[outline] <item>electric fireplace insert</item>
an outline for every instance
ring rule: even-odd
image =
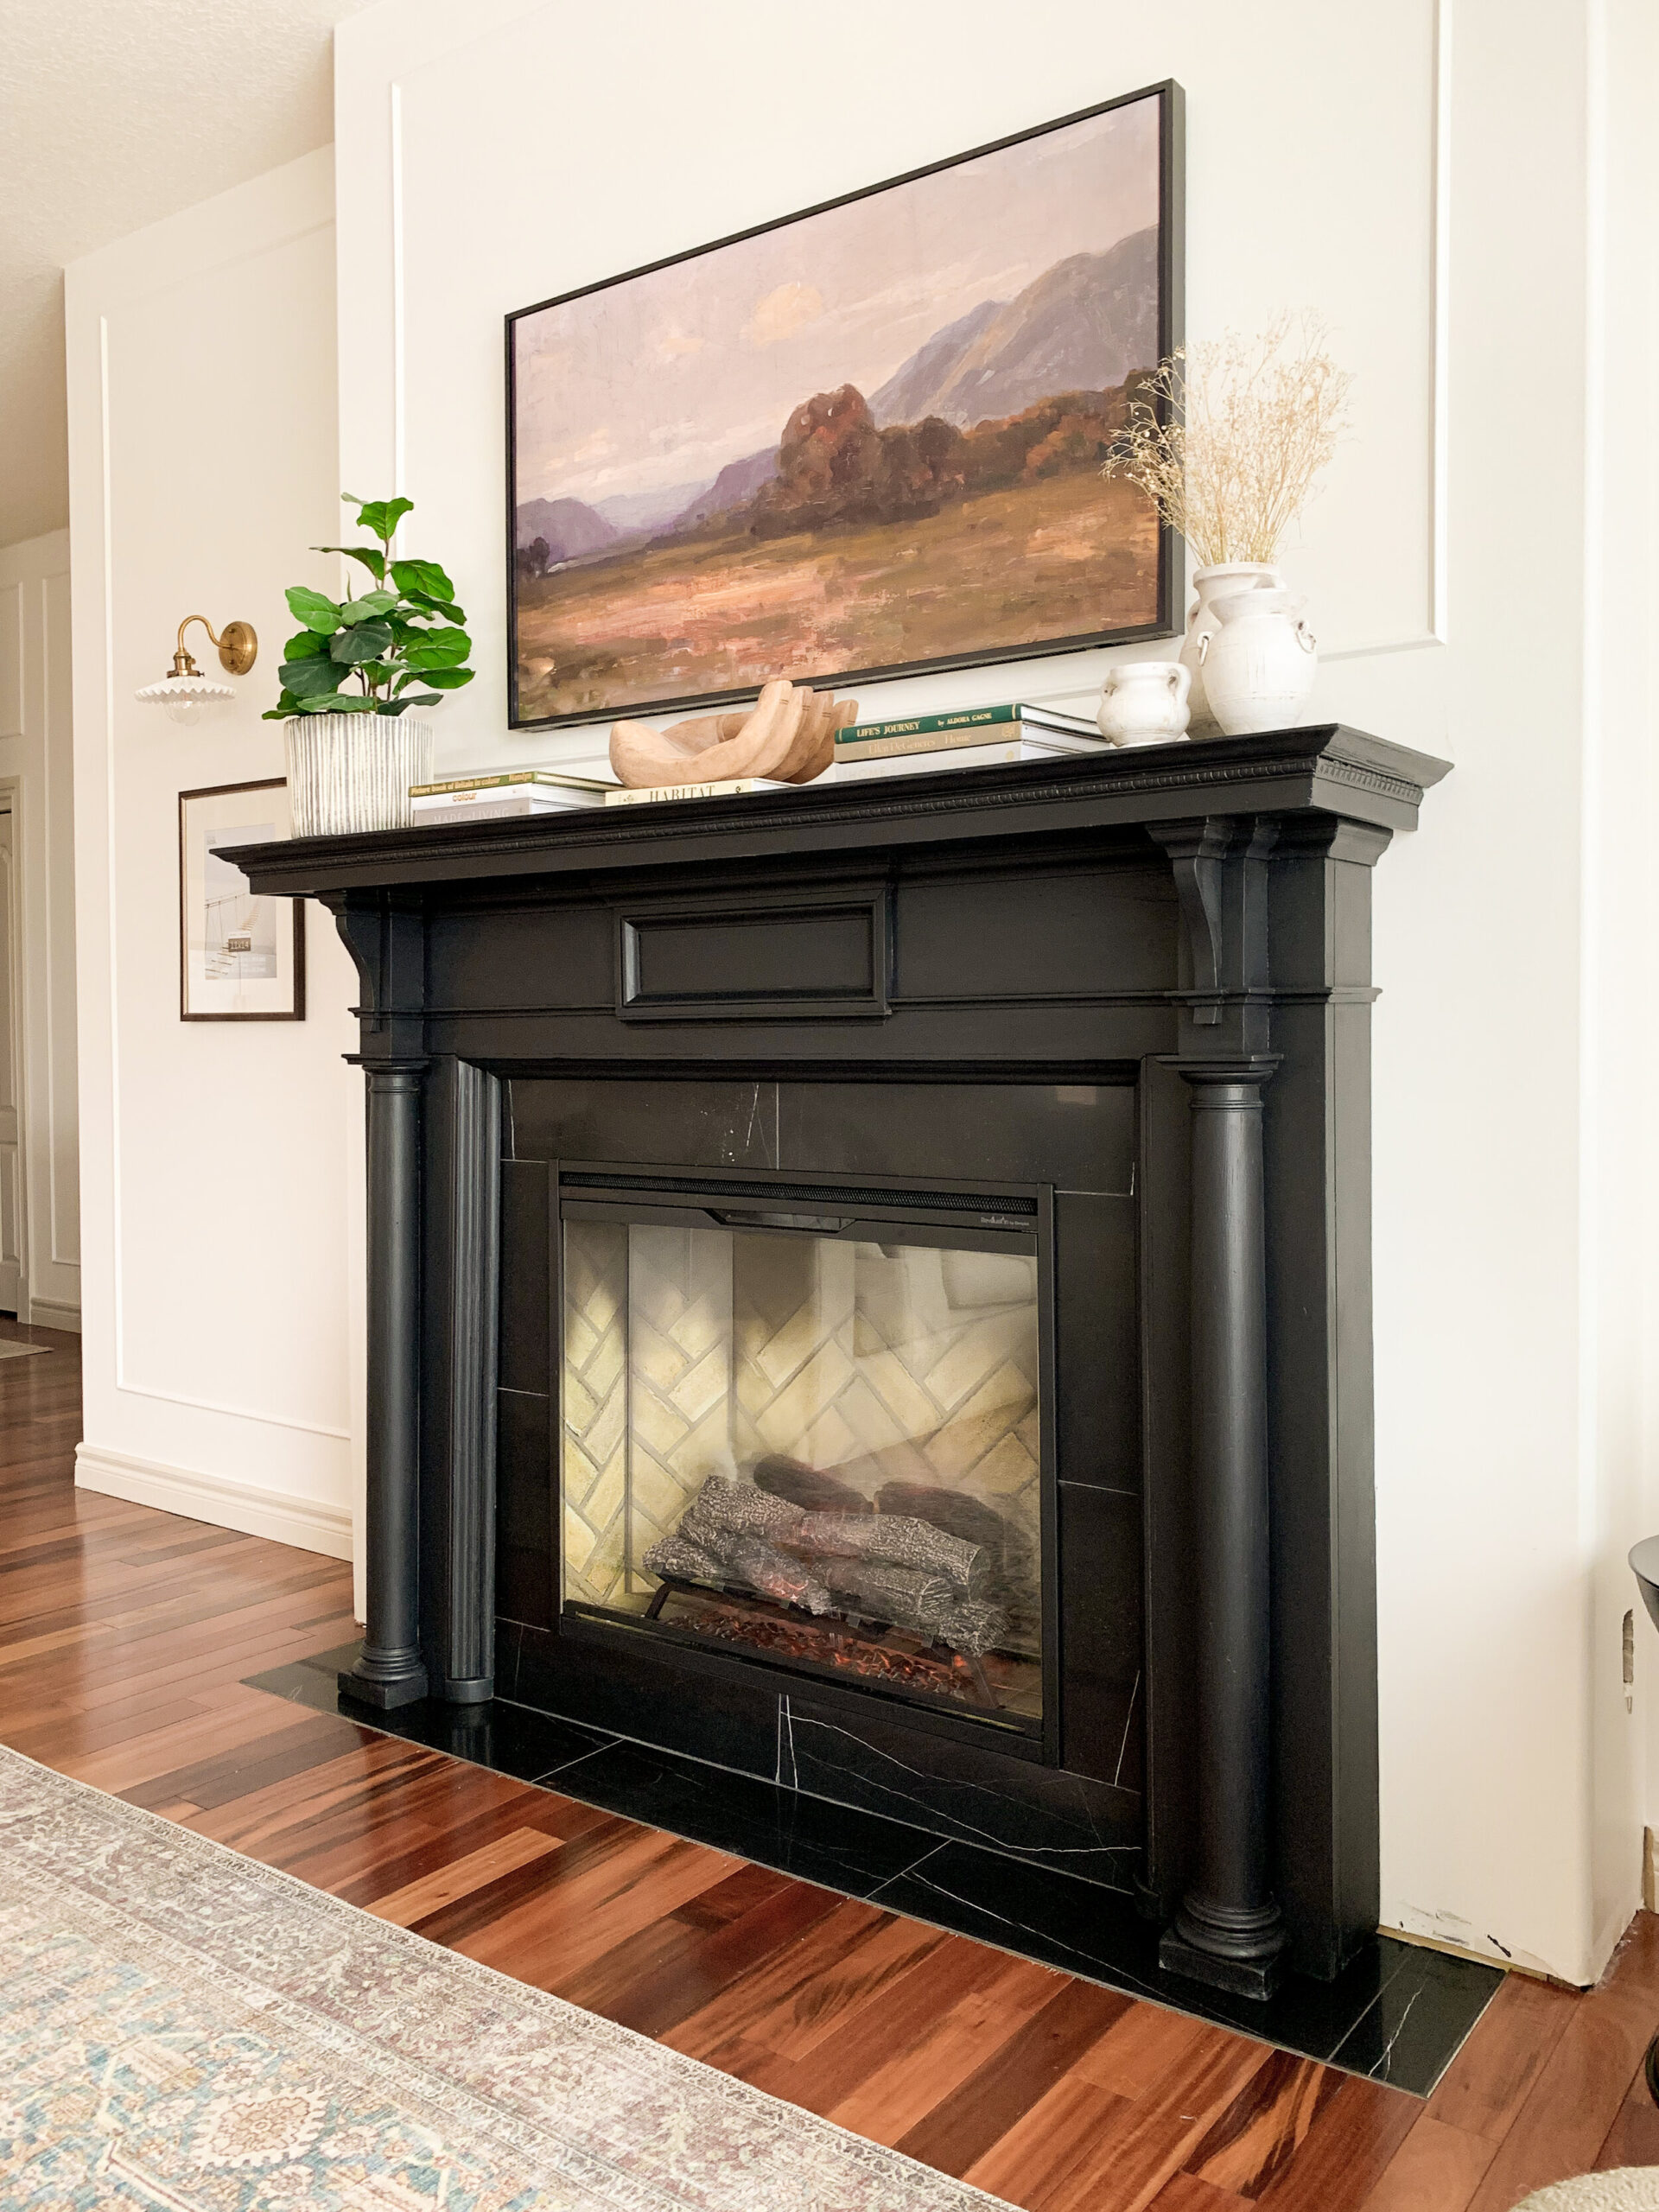
[[[1039,1738],[1051,1690],[1048,1571],[1052,1546],[1051,1197],[1041,1186],[930,1184],[564,1165],[559,1170],[562,1345],[560,1463],[562,1615],[566,1631],[622,1627],[683,1646],[702,1646]]]

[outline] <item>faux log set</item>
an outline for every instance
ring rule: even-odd
[[[811,1510],[766,1487],[710,1476],[675,1531],[645,1551],[643,1564],[658,1575],[728,1590],[734,1586],[815,1615],[836,1614],[909,1630],[976,1659],[995,1647],[1007,1632],[1007,1615],[982,1593],[993,1565],[983,1548],[916,1516],[873,1511],[863,1500],[847,1510]],[[803,1468],[809,1494],[835,1479]],[[766,1463],[776,1481],[780,1463]]]

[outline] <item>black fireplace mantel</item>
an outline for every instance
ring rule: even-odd
[[[1246,1994],[1265,1994],[1284,1960],[1328,1978],[1376,1924],[1377,1812],[1370,1231],[1370,869],[1448,764],[1338,725],[1012,766],[248,848],[231,855],[259,892],[317,898],[332,910],[361,978],[359,1060],[368,1077],[369,1211],[369,1635],[350,1693],[388,1708],[426,1694],[467,1704],[495,1694],[497,1401],[504,1179],[544,1173],[514,1141],[512,1087],[556,1078],[1100,1084],[1130,1101],[1144,1579],[1146,1796],[1132,1800],[1138,1895],[1166,1921],[1166,1965]],[[882,1741],[919,1777],[950,1787],[1002,1788],[1040,1819],[1063,1784],[1096,1821],[1107,1796],[1087,1758],[1044,1771],[892,1729]],[[652,1735],[652,1666],[620,1658],[613,1681],[572,1672],[550,1630],[516,1627],[514,1694],[530,1702],[626,1698],[628,1733]],[[709,1689],[753,1770],[772,1773],[767,1692],[716,1659]],[[1066,1636],[1087,1642],[1086,1601],[1072,1597]],[[728,1165],[801,1166],[729,1151]],[[532,1637],[552,1671],[531,1681]]]

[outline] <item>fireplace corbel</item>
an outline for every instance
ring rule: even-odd
[[[950,1835],[962,1784],[999,1808],[1010,1853],[1048,1864],[1075,1802],[1111,1844],[1085,1878],[1133,1891],[1165,1923],[1164,1964],[1243,1994],[1264,1995],[1285,1964],[1328,1978],[1376,1923],[1376,1731],[1370,1389],[1369,1049],[1370,868],[1446,764],[1338,727],[936,776],[252,849],[235,856],[259,890],[325,899],[359,967],[369,1126],[369,1635],[347,1694],[383,1708],[427,1694],[474,1708],[495,1691],[798,1786],[864,1802],[861,1760],[901,1758],[916,1794],[905,1816]],[[618,1129],[651,1130],[652,1102],[696,1094],[634,1156],[751,1173],[816,1170],[1040,1185],[1056,1191],[1063,1306],[1077,1110],[1124,1149],[1120,1179],[1090,1170],[1113,1274],[1072,1285],[1084,1319],[1060,1328],[1055,1503],[1061,1712],[1039,1747],[976,1739],[974,1719],[918,1714],[854,1688],[805,1685],[741,1655],[695,1654],[695,1699],[661,1649],[561,1635],[554,1561],[513,1521],[536,1453],[558,1434],[550,1316],[534,1327],[525,1300],[544,1300],[559,1160],[626,1159]],[[874,1084],[972,1109],[919,1114],[911,1155],[856,1103]],[[1113,1331],[1111,1419],[1066,1427],[1092,1331]],[[504,1611],[497,1597],[498,1489],[508,1541],[543,1580]],[[1102,1573],[1096,1547],[1138,1527],[1136,1588]],[[796,1754],[818,1725],[855,1751],[815,1781]],[[499,1487],[497,1371],[519,1410]],[[1109,1679],[1132,1628],[1146,1683],[1120,1695]],[[1130,1738],[1145,1744],[1145,1792],[1123,1776]]]

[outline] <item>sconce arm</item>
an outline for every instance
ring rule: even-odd
[[[227,622],[222,633],[216,633],[207,618],[194,613],[185,618],[179,626],[171,673],[178,677],[200,674],[194,660],[184,645],[185,632],[192,623],[200,623],[218,652],[222,665],[232,675],[244,675],[254,665],[257,652],[257,637],[251,626],[243,621]]]

